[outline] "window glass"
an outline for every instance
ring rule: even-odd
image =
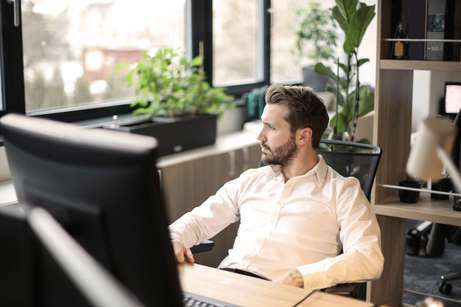
[[[300,23],[300,17],[298,13],[300,10],[305,9],[312,0],[272,0],[271,48],[271,81],[274,83],[302,82],[302,67],[315,64],[314,60],[309,58],[306,54],[299,54],[296,50],[296,32]],[[327,10],[333,7],[335,4],[334,0],[324,0],[322,1],[317,1],[323,9]]]
[[[271,0],[272,9],[271,38],[271,82],[275,83],[294,82],[298,82],[302,81],[302,71],[301,67],[307,60],[297,57],[295,52],[296,32],[299,20],[296,12],[308,4],[309,0]]]
[[[258,29],[259,23],[258,0],[217,0],[213,2],[213,84],[216,86],[232,85],[260,81],[262,77],[259,60],[262,58],[262,49],[258,44],[258,34],[262,34],[262,29]]]
[[[93,104],[112,101],[120,101],[133,96],[134,92],[127,85],[125,78],[127,67],[141,58],[144,52],[162,47],[173,47],[185,50],[185,0],[152,1],[147,0],[22,0],[25,93],[26,97],[26,112],[30,112]]]

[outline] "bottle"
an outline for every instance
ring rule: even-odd
[[[393,50],[393,57],[396,59],[406,59],[408,54],[408,42],[399,40],[395,40],[397,41],[394,41]],[[407,38],[407,32],[404,23],[400,22],[397,26],[394,38],[397,39],[401,38],[403,39]]]

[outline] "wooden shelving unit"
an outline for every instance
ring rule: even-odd
[[[381,216],[388,216],[414,220],[429,221],[442,224],[461,226],[461,212],[453,210],[451,201],[445,200],[432,200],[428,197],[426,197],[413,204],[399,202],[380,205],[375,205],[375,213]]]
[[[382,187],[381,184],[397,185],[399,181],[406,177],[406,163],[410,149],[410,144],[412,113],[412,107],[413,75],[414,70],[443,71],[461,74],[461,62],[428,61],[394,60],[388,58],[391,53],[392,44],[384,39],[394,36],[395,27],[392,23],[397,21],[401,17],[392,15],[400,13],[394,6],[397,0],[377,0],[377,16],[378,20],[375,107],[373,142],[381,147],[383,152],[376,178],[375,191],[373,198],[374,207],[381,229],[382,239],[381,243],[385,261],[384,271],[380,279],[369,284],[367,298],[377,305],[401,306],[405,248],[405,219],[426,220],[453,225],[461,225],[461,213],[452,210],[451,203],[447,201],[439,202],[424,200],[414,204],[404,204],[399,202],[397,190]]]
[[[376,179],[377,184],[396,184],[406,176],[405,167],[410,148],[412,108],[418,106],[412,106],[413,74],[414,70],[442,71],[456,73],[461,73],[461,62],[453,61],[427,61],[405,60],[394,60],[388,58],[391,53],[392,44],[386,40],[394,35],[395,26],[391,22],[400,19],[392,14],[398,14],[393,7],[395,0],[389,1],[379,0],[378,5],[377,18],[378,18],[376,86],[375,99],[374,142],[383,148],[383,153]],[[376,204],[396,203],[398,199],[397,191],[380,187],[376,187],[374,198]]]
[[[402,60],[395,60],[381,59],[379,65],[381,70],[421,70],[440,71],[457,72],[461,71],[461,62],[449,61],[424,61]]]

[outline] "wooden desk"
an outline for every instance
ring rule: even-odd
[[[293,306],[302,301],[298,306],[328,307],[333,306],[355,306],[359,307],[372,306],[374,305],[353,299],[319,292],[314,293],[306,299],[305,299],[312,291],[279,284],[271,282],[225,271],[197,264],[192,265],[183,265],[179,266],[181,284],[184,291],[197,294],[231,303],[244,306]]]
[[[412,204],[399,203],[401,202],[378,205],[374,206],[381,229],[382,243],[382,249],[385,259],[384,270],[380,279],[371,283],[368,298],[377,304],[387,304],[393,306],[400,306],[402,299],[403,275],[404,267],[405,245],[405,219],[429,221],[451,225],[461,226],[461,213],[452,209],[451,201],[431,201],[426,195],[418,203]]]

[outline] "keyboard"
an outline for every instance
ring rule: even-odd
[[[183,292],[184,300],[184,306],[187,307],[236,307],[237,305],[227,303],[219,300],[186,292]]]

